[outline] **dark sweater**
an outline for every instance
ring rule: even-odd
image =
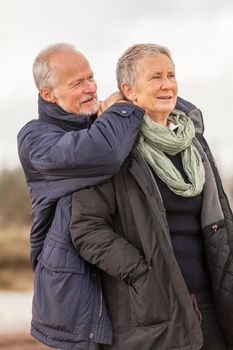
[[[152,170],[160,191],[166,211],[168,224],[174,253],[181,271],[190,293],[197,293],[202,292],[208,289],[209,282],[208,273],[206,267],[204,252],[204,244],[202,232],[201,230],[200,219],[202,204],[202,193],[194,197],[185,197],[179,196],[172,192],[164,182]],[[173,156],[167,155],[182,175],[186,182],[189,182],[184,171],[180,154]]]

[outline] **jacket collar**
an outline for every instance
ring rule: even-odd
[[[38,107],[39,119],[41,119],[49,123],[53,124],[58,125],[67,131],[78,130],[82,129],[87,128],[91,125],[96,118],[96,115],[89,117],[82,115],[76,115],[65,111],[59,106],[55,103],[53,103],[46,101],[39,95],[38,102]]]
[[[202,114],[200,110],[195,106],[189,102],[179,97],[178,96],[176,106],[175,108],[182,111],[183,112],[188,116],[190,117],[194,124],[196,131],[196,133],[200,133],[203,134],[204,130],[204,124]]]

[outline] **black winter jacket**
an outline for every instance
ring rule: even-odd
[[[149,168],[139,152],[134,148],[118,173],[110,180],[103,184],[76,192],[73,196],[72,209],[71,234],[75,246],[82,257],[103,270],[102,276],[103,290],[114,331],[114,342],[110,349],[115,350],[199,350],[202,346],[202,334],[200,325],[195,315],[188,291],[173,252],[165,211],[157,185]],[[201,154],[206,172],[206,181],[203,192],[203,199],[201,225],[204,237],[206,257],[210,274],[217,315],[227,343],[230,349],[233,345],[233,233],[232,214],[209,148],[203,137],[203,123],[200,111],[181,100],[176,108],[181,109],[193,120],[196,128],[196,137],[194,141]]]

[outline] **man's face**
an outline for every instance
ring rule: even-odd
[[[166,120],[166,119],[170,112],[174,109],[176,102],[178,90],[175,74],[175,70],[173,64],[167,56],[163,54],[158,54],[156,55],[147,56],[137,61],[137,75],[135,85],[132,89],[132,91],[135,97],[135,103],[144,109],[146,114],[156,121]]]
[[[54,54],[51,58],[50,64],[52,71],[58,79],[58,85],[53,91],[53,98],[52,102],[56,103],[66,111],[74,114],[91,115],[95,114],[99,108],[99,103],[97,97],[97,87],[93,75],[93,73],[86,58],[80,53],[69,51],[57,54]]]

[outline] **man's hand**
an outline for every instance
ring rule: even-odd
[[[109,107],[115,103],[118,102],[127,102],[124,98],[120,91],[116,91],[118,92],[115,92],[106,98],[104,101],[100,102],[100,106],[97,115],[98,113],[98,117]]]

